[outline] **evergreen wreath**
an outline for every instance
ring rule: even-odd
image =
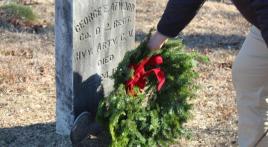
[[[190,135],[183,125],[191,116],[190,110],[192,105],[188,101],[193,98],[197,87],[194,81],[198,75],[194,69],[197,60],[202,59],[202,61],[208,60],[204,57],[194,52],[188,52],[184,51],[182,42],[178,40],[170,40],[163,46],[161,50],[153,51],[149,51],[146,46],[150,36],[150,33],[146,40],[140,44],[137,48],[127,53],[113,76],[114,82],[114,89],[108,97],[102,99],[99,105],[97,115],[97,121],[105,127],[109,133],[111,138],[111,147],[141,146],[146,147],[163,146],[167,146],[174,142],[179,137]]]

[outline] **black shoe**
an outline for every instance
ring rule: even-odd
[[[87,138],[90,132],[90,124],[92,124],[94,120],[89,112],[84,112],[82,113],[78,116],[74,122],[73,126],[71,130],[70,138],[71,140],[73,145],[79,144],[81,142],[86,138]]]

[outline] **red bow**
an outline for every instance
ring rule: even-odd
[[[151,57],[150,58],[146,57],[140,61],[140,63],[132,65],[129,66],[134,69],[134,74],[131,79],[129,79],[126,83],[126,90],[129,95],[136,95],[133,89],[135,87],[133,86],[138,86],[140,90],[144,89],[147,79],[148,76],[152,73],[154,73],[158,81],[157,90],[160,91],[165,81],[165,75],[163,71],[159,68],[152,69],[148,71],[145,71],[145,67],[149,65],[153,66],[162,64],[163,63],[163,59],[160,55],[156,55]]]

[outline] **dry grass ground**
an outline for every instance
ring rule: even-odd
[[[0,146],[22,147],[39,146],[71,146],[68,138],[59,136],[55,134],[55,80],[54,36],[53,29],[49,28],[43,33],[39,34],[11,31],[0,26]],[[173,146],[191,147],[204,146],[237,146],[237,117],[235,99],[235,95],[232,84],[231,75],[231,66],[235,56],[244,39],[249,27],[249,25],[240,15],[233,5],[214,2],[207,2],[194,20],[182,33],[180,37],[184,40],[187,49],[192,50],[196,50],[208,55],[211,61],[208,65],[200,65],[198,69],[200,73],[200,77],[197,82],[200,84],[201,88],[198,92],[198,96],[194,102],[193,119],[185,125],[192,130],[193,136],[191,140],[179,139],[179,143]],[[137,43],[141,40],[146,32],[152,27],[156,25],[164,9],[167,0],[137,0]],[[35,9],[39,16],[53,26],[54,12],[54,3],[39,3],[31,6]],[[84,146],[96,146],[96,142],[86,141]]]

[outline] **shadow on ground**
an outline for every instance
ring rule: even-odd
[[[188,47],[186,48],[193,48],[197,50],[210,49],[240,49],[240,48],[243,43],[245,39],[245,36],[234,34],[228,35],[224,35],[213,33],[208,33],[202,34],[198,33],[195,33],[187,35],[183,34],[180,34],[178,37],[183,40],[184,44]],[[137,30],[136,33],[135,41],[138,42],[140,42],[144,40],[147,34],[145,32]]]
[[[234,34],[228,35],[223,35],[214,33],[210,33],[200,34],[196,33],[196,34],[185,35],[183,34],[179,36],[183,41],[187,47],[192,48],[194,48],[198,50],[200,49],[202,49],[200,50],[209,48],[212,49],[239,49],[244,41],[245,39],[245,37],[241,35]]]
[[[64,137],[56,134],[55,131],[55,123],[47,123],[43,124],[35,124],[27,126],[21,126],[10,128],[0,128],[0,146],[3,147],[9,147],[7,146],[16,147],[18,146],[23,147],[44,147],[42,146],[51,147],[55,147],[53,146],[62,147],[66,147],[71,146],[71,142],[69,141],[69,137]]]
[[[70,140],[68,136],[61,136],[57,134],[56,133],[55,127],[55,123],[47,123],[45,124],[35,124],[27,126],[21,126],[10,128],[0,128],[0,146],[3,147],[71,147],[72,145]],[[73,147],[107,147],[108,145],[107,139],[104,139],[108,136],[107,135],[103,133],[100,138],[86,139],[80,144]]]

